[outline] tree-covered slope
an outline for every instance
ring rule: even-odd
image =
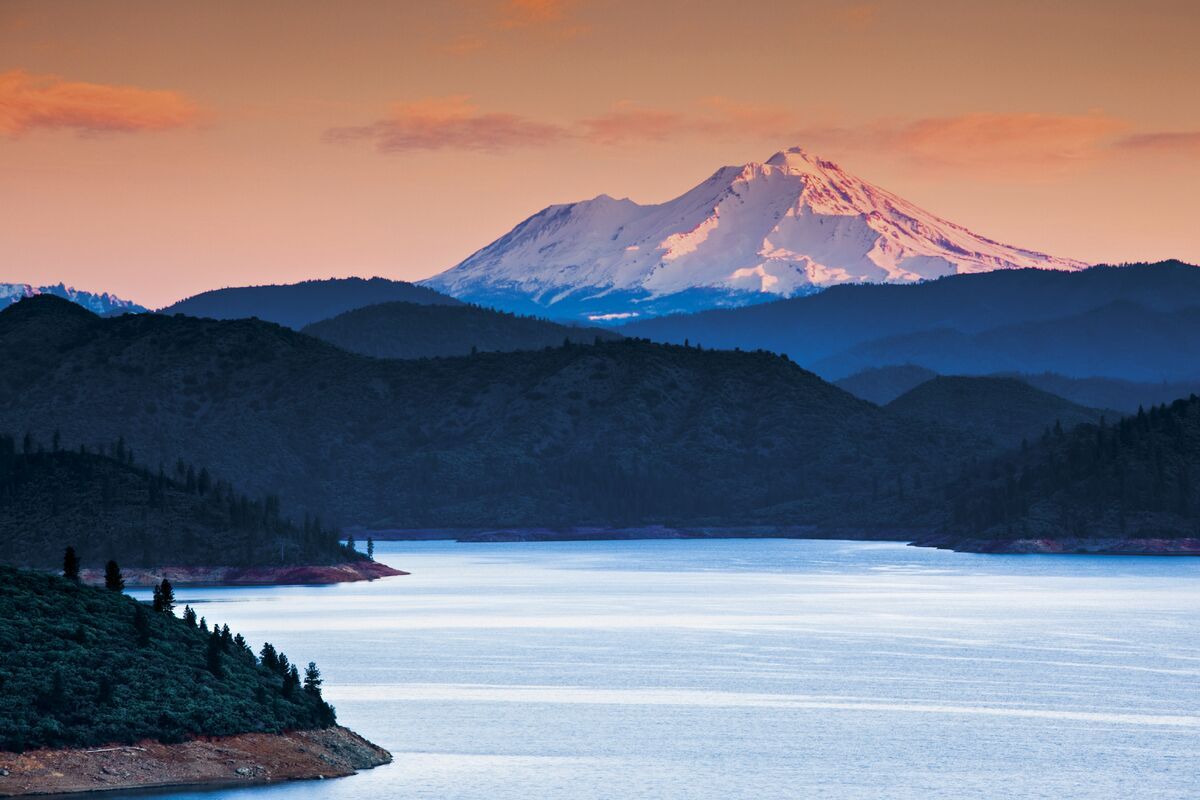
[[[384,360],[352,355],[310,337],[259,320],[218,321],[151,315],[101,319],[68,309],[53,298],[32,298],[0,313],[0,430],[30,430],[43,439],[59,429],[65,446],[124,438],[144,462],[172,464],[178,457],[207,467],[253,493],[279,492],[285,507],[331,513],[339,524],[422,526],[615,523],[704,520],[740,524],[763,515],[797,524],[889,514],[883,503],[869,503],[874,488],[919,475],[927,485],[978,452],[962,436],[895,418],[776,355],[657,345],[635,340],[448,359]]]
[[[942,526],[947,542],[1038,537],[1121,538],[1200,537],[1200,399],[1196,395],[1126,417],[1113,425],[1081,425],[1071,430],[1051,432],[1003,459],[986,462],[968,471],[948,488],[949,516]]]
[[[260,662],[240,638],[229,633],[227,626],[209,630],[165,612],[156,612],[119,592],[82,586],[63,578],[0,566],[0,750],[20,750],[41,747],[99,746],[148,738],[176,741],[195,736],[324,727],[334,723],[333,710],[321,699],[318,684],[306,689],[297,673],[267,650],[267,664]]]
[[[179,301],[161,310],[162,314],[177,314],[216,319],[240,319],[253,317],[298,329],[313,322],[335,316],[346,311],[378,303],[397,301],[424,304],[458,305],[460,301],[429,288],[411,283],[375,277],[369,279],[355,278],[311,280],[293,284],[232,287],[208,291]]]
[[[908,364],[865,369],[835,382],[835,385],[856,396],[882,406],[937,376],[936,372],[917,365]]]
[[[1098,423],[1105,412],[1083,407],[1032,386],[1016,378],[988,377],[938,376],[919,385],[885,406],[885,411],[898,417],[960,428],[1007,448],[1019,445],[1021,441],[1039,437],[1046,429],[1056,426],[1068,428],[1087,422]],[[1120,415],[1108,412],[1110,420]]]
[[[258,501],[239,494],[227,483],[179,461],[162,473],[134,465],[134,457],[121,440],[107,454],[63,450],[54,442],[46,449],[29,438],[19,444],[7,436],[0,436],[0,505],[6,510],[0,517],[1,561],[17,565],[46,566],[57,564],[65,547],[73,545],[87,564],[97,566],[112,558],[127,566],[269,566],[334,564],[362,558],[340,545],[336,531],[323,527],[319,520],[307,518],[299,525],[281,515],[279,500],[274,495]]]
[[[614,340],[620,336],[608,330],[559,324],[551,321],[467,305],[422,305],[405,302],[391,302],[356,309],[304,327],[303,332],[351,352],[382,358],[412,358],[461,356],[476,352],[502,352],[539,349],[569,341],[575,343],[590,343],[597,339]]]

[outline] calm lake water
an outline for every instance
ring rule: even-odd
[[[298,662],[318,661],[341,721],[394,753],[395,764],[345,779],[250,789],[174,793],[171,798],[514,800],[617,798],[691,799],[1144,798],[1200,798],[1200,559],[965,555],[883,543],[728,540],[528,544],[383,543],[376,558],[414,574],[368,584],[293,588],[188,589],[178,594],[212,622],[228,623],[256,644],[268,639]]]

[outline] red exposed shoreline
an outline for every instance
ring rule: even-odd
[[[391,754],[344,727],[270,734],[259,733],[198,739],[177,744],[145,740],[129,746],[116,745],[92,748],[34,750],[19,754],[0,751],[0,797],[159,788],[182,786],[224,786],[341,777],[391,762]]]

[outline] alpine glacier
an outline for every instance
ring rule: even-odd
[[[928,213],[897,196],[845,172],[839,166],[796,147],[776,154],[765,162],[723,167],[695,188],[664,204],[646,205],[602,195],[591,200],[548,207],[454,267],[425,281],[425,285],[467,301],[544,316],[602,321],[751,303],[806,293],[836,284],[860,282],[913,282],[953,274],[1017,268],[1082,269],[1084,263],[1000,244]]]

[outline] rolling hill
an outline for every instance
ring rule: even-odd
[[[836,381],[835,385],[856,396],[882,406],[920,385],[936,377],[938,373],[924,367],[910,364],[868,368]]]
[[[1032,386],[1017,378],[987,377],[938,376],[924,382],[887,404],[884,410],[896,416],[937,425],[954,426],[991,441],[1001,448],[1011,448],[1041,436],[1046,430],[1056,427],[1069,429],[1084,423],[1098,423],[1106,412],[1083,407]],[[1113,420],[1120,415],[1108,410],[1108,419]]]
[[[0,676],[6,701],[0,704],[0,750],[17,751],[42,747],[96,747],[145,739],[178,742],[192,737],[321,728],[334,724],[334,710],[315,692],[291,683],[289,667],[273,659],[269,665],[258,661],[243,640],[213,626],[212,631],[168,613],[156,612],[117,591],[83,586],[64,578],[0,566]]]
[[[1195,395],[1124,418],[1114,425],[1085,425],[1038,439],[1027,448],[969,470],[946,489],[952,506],[938,534],[921,539],[921,543],[987,552],[1044,549],[1047,540],[1054,549],[1103,552],[1200,552],[1200,399]],[[1170,550],[1170,540],[1183,540],[1181,549]]]
[[[477,352],[505,352],[559,346],[566,340],[578,344],[620,338],[619,334],[604,329],[579,327],[467,305],[421,305],[404,302],[390,302],[357,309],[303,327],[302,332],[351,352],[382,358],[412,358],[462,356]]]
[[[133,465],[134,454],[120,441],[103,453],[42,447],[29,438],[19,448],[13,438],[0,435],[0,502],[7,511],[0,519],[0,538],[6,543],[0,560],[13,565],[44,567],[59,564],[65,547],[73,546],[86,566],[96,569],[112,558],[127,567],[145,568],[199,566],[261,567],[333,565],[366,559],[340,545],[338,532],[312,519],[296,525],[281,514],[278,499],[251,500],[201,469],[178,462],[160,473]]]
[[[398,527],[706,521],[740,525],[756,519],[806,523],[892,521],[888,495],[906,483],[935,484],[980,451],[960,434],[888,415],[776,355],[658,345],[632,340],[460,358],[399,361],[360,357],[278,325],[255,320],[220,321],[153,314],[101,319],[55,298],[35,297],[0,312],[0,430],[28,430],[43,439],[58,429],[65,447],[124,439],[146,462],[172,464],[178,458],[204,465],[253,494],[277,493],[285,507],[328,514],[336,524]]]
[[[177,314],[214,319],[230,319],[255,318],[280,324],[295,329],[363,306],[392,301],[426,304],[458,305],[459,301],[428,288],[410,283],[375,277],[370,279],[356,278],[313,280],[293,284],[233,287],[208,291],[182,300],[160,310],[160,314]]]

